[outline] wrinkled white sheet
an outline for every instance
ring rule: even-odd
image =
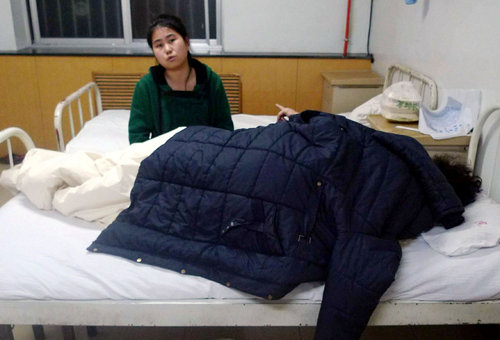
[[[21,165],[2,172],[0,179],[0,184],[23,192],[37,208],[47,210],[55,209],[64,215],[78,217],[88,221],[96,221],[105,226],[111,223],[122,210],[128,207],[130,200],[129,196],[137,174],[140,162],[168,140],[172,136],[184,128],[181,127],[143,143],[137,143],[130,145],[123,149],[102,154],[81,151],[70,153],[66,153],[36,148],[29,151]]]

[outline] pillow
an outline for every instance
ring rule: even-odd
[[[485,196],[481,196],[478,200],[467,206],[464,214],[465,222],[458,226],[450,229],[445,229],[442,227],[436,227],[427,232],[422,234],[423,239],[428,243],[431,248],[440,253],[449,256],[457,256],[469,254],[481,248],[494,247],[500,244],[500,204]]]
[[[367,120],[367,116],[371,114],[381,114],[381,108],[382,94],[379,94],[366,102],[357,107],[350,112],[345,114],[346,117],[357,122],[362,124],[366,126],[370,126]]]

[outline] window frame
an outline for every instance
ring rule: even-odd
[[[110,47],[137,48],[149,48],[146,39],[133,39],[132,34],[132,21],[130,0],[121,0],[121,8],[123,31],[123,38],[45,38],[41,37],[36,0],[29,0],[31,17],[27,19],[31,22],[33,37],[32,47],[102,47],[106,46]],[[221,8],[221,0],[215,0],[216,39],[210,39],[209,11],[208,0],[204,0],[205,16],[205,39],[190,39],[191,50],[196,53],[201,53],[218,52],[222,51]],[[30,15],[26,13],[27,17]]]

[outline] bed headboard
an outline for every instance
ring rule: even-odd
[[[394,64],[389,66],[387,72],[384,84],[384,89],[393,84],[400,81],[411,81],[422,97],[422,101],[429,109],[433,110],[437,109],[438,103],[438,99],[437,86],[434,80],[425,75],[400,64]]]
[[[219,74],[225,90],[228,100],[230,106],[231,114],[237,114],[242,112],[242,95],[241,86],[242,88],[241,78],[239,74]]]
[[[93,79],[100,91],[103,110],[112,109],[130,109],[131,102],[136,83],[146,74],[140,73],[101,73],[93,72]],[[232,114],[241,113],[241,82],[240,75],[236,74],[219,74],[226,92]]]
[[[145,75],[141,73],[100,73],[92,72],[93,80],[98,86],[101,96],[102,108],[103,110],[114,109],[130,109],[131,102],[136,83]]]
[[[483,180],[482,187],[486,194],[498,202],[500,202],[500,110],[500,103],[488,109],[481,114],[473,132],[470,143],[468,157],[468,166],[473,169],[475,174],[480,176]]]

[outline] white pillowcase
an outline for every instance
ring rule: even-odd
[[[375,114],[381,114],[381,108],[382,94],[379,94],[366,102],[357,107],[351,112],[345,114],[346,117],[357,122],[362,124],[366,126],[370,126],[367,120],[368,115]]]
[[[449,229],[445,229],[442,227],[436,227],[427,232],[422,234],[423,239],[428,243],[431,248],[438,252],[448,256],[457,256],[469,254],[481,248],[494,247],[500,244],[500,204],[485,196],[480,196],[475,202],[466,207],[464,215],[465,221],[459,226]]]

